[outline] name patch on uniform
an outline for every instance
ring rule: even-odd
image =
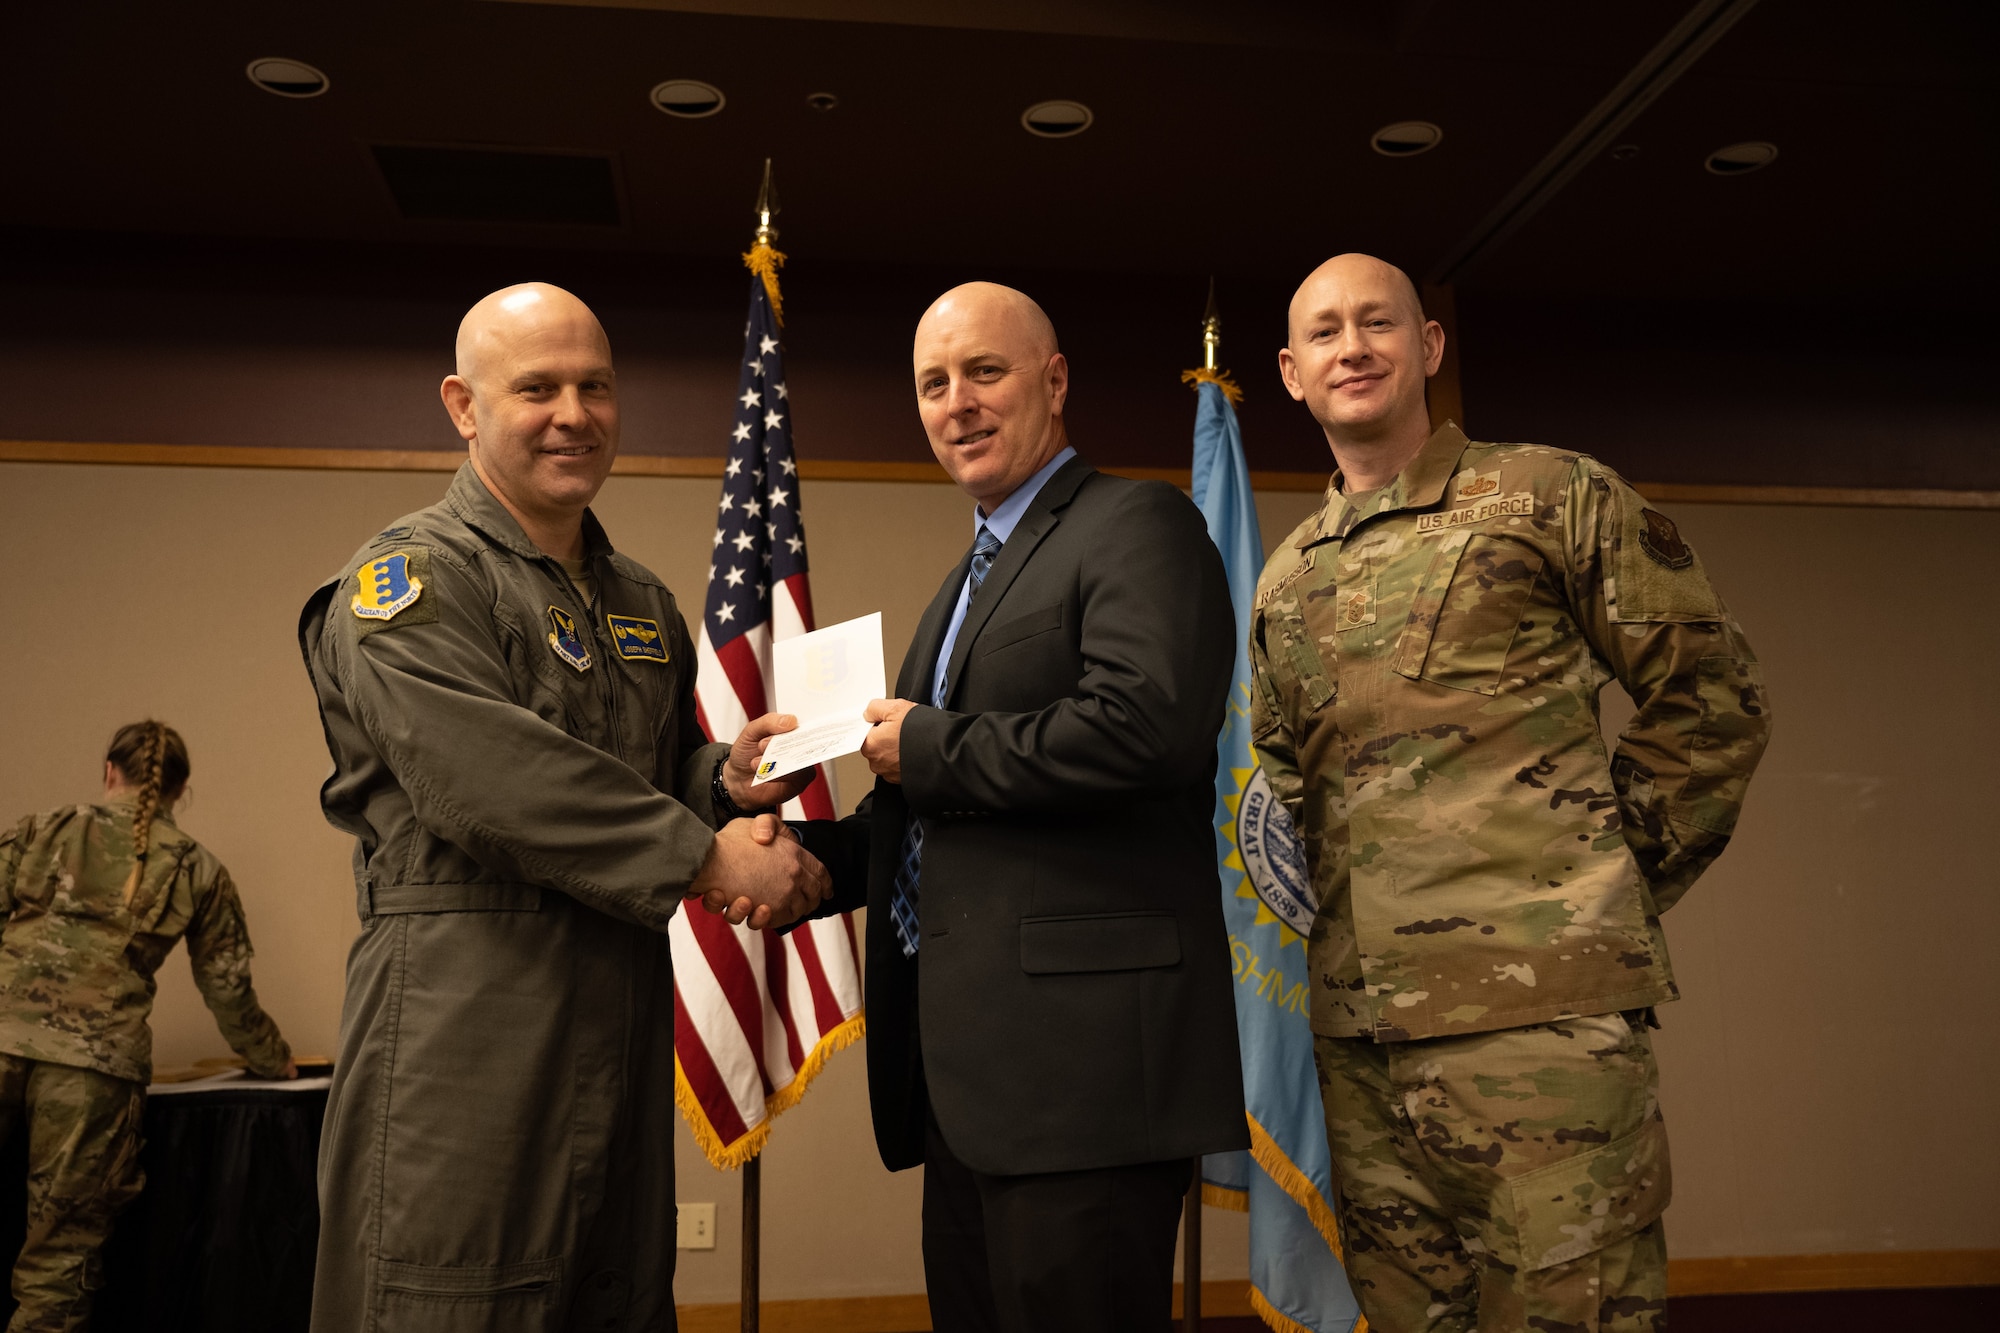
[[[1508,515],[1521,516],[1533,515],[1536,508],[1532,492],[1518,492],[1512,495],[1458,506],[1448,511],[1419,515],[1416,528],[1419,534],[1442,532]]]
[[[653,620],[630,616],[607,614],[606,619],[614,647],[620,657],[630,660],[647,660],[665,662],[670,659],[658,623]]]
[[[1668,569],[1678,570],[1693,564],[1693,553],[1680,536],[1672,520],[1658,511],[1644,509],[1641,514],[1644,526],[1638,537],[1640,545],[1649,557]]]
[[[1469,468],[1459,474],[1455,499],[1460,502],[1468,501],[1499,493],[1500,488],[1499,472],[1475,473]]]
[[[572,616],[558,607],[549,606],[549,615],[553,627],[548,637],[548,643],[559,658],[579,672],[587,671],[592,664],[591,656],[577,635],[575,622]]]
[[[364,621],[387,622],[416,603],[425,589],[408,553],[396,551],[357,569],[358,590],[350,602],[353,614]]]

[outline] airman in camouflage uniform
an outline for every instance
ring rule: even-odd
[[[1380,488],[1352,494],[1336,470],[1324,506],[1278,546],[1261,577],[1251,625],[1254,736],[1267,777],[1298,827],[1320,904],[1310,937],[1313,1029],[1352,1281],[1376,1330],[1652,1329],[1664,1319],[1665,1247],[1659,1219],[1672,1187],[1648,1028],[1651,1006],[1677,997],[1660,918],[1725,846],[1770,727],[1757,661],[1676,527],[1607,468],[1582,455],[1529,445],[1472,443],[1448,421]],[[1328,389],[1313,403],[1338,451],[1342,392],[1375,393],[1365,374],[1391,383],[1365,301],[1333,314],[1340,350],[1319,356]],[[1599,732],[1598,692],[1615,678],[1639,708],[1611,753]],[[1319,335],[1294,302],[1293,343]]]
[[[28,1230],[12,1279],[18,1306],[12,1332],[83,1329],[98,1280],[97,1257],[116,1215],[144,1185],[138,1162],[145,1085],[151,1076],[151,1014],[157,969],[185,935],[196,982],[227,1040],[258,1076],[281,1077],[291,1060],[289,1048],[251,989],[251,949],[241,903],[225,867],[160,813],[152,818],[140,874],[127,893],[135,858],[135,800],[57,808],[0,832],[0,1043],[0,1141],[26,1117],[30,1157]]]

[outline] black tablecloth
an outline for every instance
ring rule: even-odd
[[[144,1191],[120,1219],[105,1253],[105,1287],[99,1294],[93,1327],[100,1333],[301,1333],[307,1329],[318,1227],[315,1167],[327,1090],[280,1090],[252,1085],[151,1096],[145,1111]],[[0,1153],[0,1254],[17,1255],[25,1227],[26,1135],[18,1131]],[[15,1308],[11,1294],[0,1294],[0,1323]]]

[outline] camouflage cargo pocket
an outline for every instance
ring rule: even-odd
[[[1528,1271],[1543,1270],[1586,1256],[1641,1232],[1663,1213],[1671,1198],[1671,1167],[1663,1121],[1655,1117],[1620,1139],[1507,1182],[1505,1199],[1511,1214],[1515,1253],[1510,1255],[1501,1247],[1503,1257]]]
[[[1497,693],[1525,608],[1542,574],[1544,555],[1528,545],[1496,535],[1471,535],[1456,553],[1441,547],[1415,596],[1394,667],[1401,674],[1451,688],[1491,695]]]

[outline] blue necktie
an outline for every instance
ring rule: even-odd
[[[918,886],[923,836],[921,821],[913,815],[908,820],[890,907],[895,928],[906,957],[914,957],[919,947]],[[968,615],[972,599],[976,597],[1002,545],[1001,541],[983,526],[979,530],[969,568],[967,601]],[[948,694],[948,679],[940,672],[932,703],[941,709]]]

